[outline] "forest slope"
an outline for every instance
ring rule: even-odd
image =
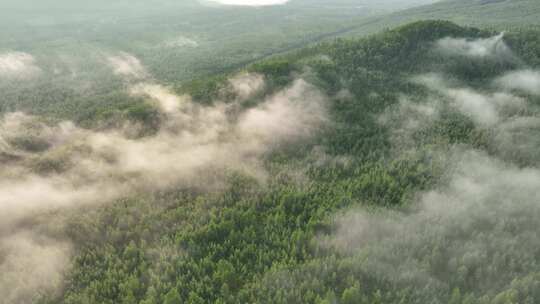
[[[443,20],[447,20],[463,26],[470,26],[503,30],[508,29],[522,29],[540,26],[540,2],[533,0],[444,0],[436,3],[408,9],[393,13],[380,17],[374,17],[361,23],[362,24],[346,33],[345,36],[352,36],[363,35],[377,32],[385,28],[391,28],[411,22],[430,19]]]
[[[539,303],[540,272],[538,227],[540,176],[540,108],[540,35],[533,31],[515,31],[504,34],[460,26],[446,21],[422,21],[361,39],[341,39],[252,64],[239,74],[202,79],[178,88],[176,93],[146,77],[129,89],[140,98],[140,109],[130,112],[134,121],[95,130],[80,129],[70,124],[49,122],[19,113],[7,115],[2,119],[2,157],[6,162],[0,193],[13,195],[19,189],[50,189],[36,197],[24,190],[25,210],[9,204],[7,225],[16,237],[3,238],[5,256],[0,290],[9,303],[29,302],[52,303],[446,303]],[[56,279],[47,284],[35,284],[31,270]],[[46,267],[34,261],[45,258],[53,262]],[[27,172],[33,172],[32,178],[18,178]]]

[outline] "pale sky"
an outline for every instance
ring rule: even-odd
[[[209,1],[215,2],[226,5],[232,5],[253,6],[262,6],[275,5],[279,5],[284,4],[290,0],[211,0]]]

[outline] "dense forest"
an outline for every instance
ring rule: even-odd
[[[67,114],[33,111],[33,115],[6,109],[0,124],[0,156],[5,169],[0,175],[0,203],[7,207],[4,219],[15,245],[0,247],[5,263],[0,264],[0,292],[8,303],[168,303],[468,303],[540,303],[540,239],[538,232],[540,185],[540,33],[533,29],[517,29],[504,33],[461,26],[445,21],[420,21],[362,38],[340,38],[253,63],[238,70],[163,88],[128,56],[117,58],[123,64],[109,77],[127,89],[101,96],[104,102],[73,104],[83,114],[66,123]],[[20,197],[26,209],[10,203],[10,195]],[[20,251],[33,259],[29,262],[17,256]]]

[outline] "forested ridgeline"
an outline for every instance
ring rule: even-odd
[[[374,33],[384,28],[390,28],[421,20],[429,20],[434,19],[451,21],[463,26],[470,26],[484,28],[491,28],[501,30],[516,29],[538,28],[540,24],[538,22],[540,14],[538,7],[538,2],[534,0],[443,0],[427,5],[415,7],[391,14],[371,18],[362,23],[361,26],[355,27],[343,35],[351,36],[369,33]]]
[[[270,113],[278,113],[270,134],[256,131],[257,141],[243,139],[246,133],[217,130],[227,135],[218,146],[226,155],[217,162],[226,162],[240,153],[245,166],[213,164],[210,171],[194,171],[193,181],[114,196],[113,203],[84,205],[83,209],[55,209],[24,225],[30,230],[45,230],[48,238],[70,242],[69,265],[59,279],[61,291],[38,295],[39,303],[401,303],[536,303],[540,301],[540,239],[537,234],[540,147],[539,136],[540,34],[533,31],[499,33],[463,27],[444,21],[421,21],[361,39],[340,39],[253,64],[240,72],[248,83],[237,84],[236,74],[193,81],[173,89],[175,96],[190,96],[198,122],[216,119],[216,111],[203,110],[223,107],[232,129],[242,128],[253,113],[255,129],[268,127],[260,122]],[[165,112],[143,95],[114,109],[94,109],[85,120],[88,125],[107,130],[116,121],[129,121],[138,127],[128,139],[157,145],[151,138],[168,139],[161,130],[168,127],[173,135],[188,127],[168,124],[167,115],[180,115],[174,111]],[[66,170],[60,158],[34,159],[33,168],[45,176]],[[266,149],[229,149],[237,143],[256,145],[263,141]],[[29,139],[17,142],[29,153],[36,144]],[[139,191],[156,180],[137,177]],[[186,154],[184,158],[165,158],[179,163],[195,161]],[[47,221],[53,215],[58,221]]]

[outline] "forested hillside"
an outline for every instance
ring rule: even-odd
[[[132,69],[117,76],[127,91],[113,96],[115,106],[95,104],[84,120],[85,126],[18,112],[5,114],[0,121],[0,156],[6,168],[0,175],[0,203],[7,207],[1,228],[8,227],[13,236],[2,238],[4,262],[0,267],[0,292],[8,303],[345,303],[540,303],[539,222],[540,166],[540,33],[529,29],[504,33],[462,27],[446,21],[420,21],[364,38],[336,40],[254,63],[238,71],[168,87],[160,86],[141,66],[134,78],[132,60],[119,58]],[[10,203],[10,197],[21,197],[19,204]],[[123,95],[131,97],[122,108]]]
[[[448,20],[463,26],[469,26],[498,29],[502,31],[508,29],[517,29],[538,28],[540,25],[540,3],[535,0],[444,0],[423,6],[415,7],[390,14],[371,18],[361,23],[355,28],[344,34],[347,36],[352,36],[363,35],[377,32],[385,28],[391,28],[415,21],[431,19],[444,20]]]

